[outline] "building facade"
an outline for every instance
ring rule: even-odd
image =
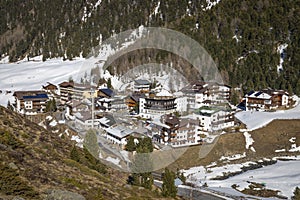
[[[81,101],[85,99],[92,98],[92,97],[96,98],[98,94],[97,88],[93,86],[89,85],[79,84],[72,82],[64,82],[59,84],[60,98],[62,104],[72,104],[72,101]]]
[[[196,110],[197,117],[200,121],[200,126],[199,130],[201,131],[210,132],[216,131],[228,128],[234,126],[234,110],[229,109],[231,108],[213,107],[204,106]]]
[[[13,95],[15,98],[15,102],[14,106],[16,111],[22,114],[30,115],[34,115],[38,113],[42,113],[44,112],[46,108],[46,104],[49,99],[47,93],[43,91],[16,91]]]
[[[282,107],[288,107],[289,103],[290,103],[289,96],[288,92],[281,90],[263,89],[265,90],[257,91],[251,91],[247,94],[245,96],[246,110],[253,110],[262,111],[276,109]]]
[[[168,91],[164,90],[162,90],[162,91],[151,97],[140,98],[139,107],[140,116],[143,118],[148,118],[146,119],[152,118],[158,115],[161,115],[168,114],[176,112],[176,101],[175,103],[176,98],[171,95]]]
[[[150,87],[151,83],[147,80],[138,79],[134,81],[134,86],[133,91],[135,92],[148,93],[150,91]]]

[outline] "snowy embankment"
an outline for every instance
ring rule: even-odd
[[[265,126],[271,122],[276,119],[300,119],[300,109],[299,98],[295,97],[297,101],[297,106],[288,110],[282,110],[274,112],[270,112],[252,111],[242,111],[235,114],[235,117],[245,124],[247,127],[248,131],[251,131]]]
[[[249,188],[250,182],[260,183],[264,183],[266,188],[266,189],[279,190],[280,192],[279,194],[284,196],[291,197],[295,188],[300,185],[300,156],[296,157],[288,157],[285,159],[295,159],[288,161],[280,161],[280,157],[276,158],[273,158],[273,161],[277,161],[275,164],[262,167],[257,169],[251,170],[241,173],[243,167],[248,167],[252,165],[259,164],[260,162],[257,163],[253,162],[248,162],[240,164],[228,164],[224,166],[220,167],[207,167],[201,166],[192,168],[187,170],[183,170],[184,174],[187,178],[187,181],[192,183],[200,187],[205,183],[207,184],[208,188],[217,191],[221,191],[228,194],[243,195],[231,187],[235,184],[237,186],[237,190],[241,191],[246,188]],[[230,173],[236,173],[239,175],[232,176],[224,180],[211,180]],[[266,159],[265,161],[271,161]]]

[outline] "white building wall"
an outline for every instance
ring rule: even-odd
[[[289,97],[287,95],[283,95],[282,98],[282,106],[287,106],[288,105],[288,101]]]
[[[32,109],[33,107],[33,102],[31,101],[24,101],[24,105],[25,109]]]
[[[199,93],[195,94],[195,109],[197,109],[205,105],[202,103],[206,100],[211,100],[211,97],[206,94],[202,93]]]
[[[187,112],[188,106],[188,98],[186,97],[179,97],[175,99],[176,107],[176,111],[180,113]]]

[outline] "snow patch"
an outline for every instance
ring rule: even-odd
[[[54,118],[53,117],[49,115],[50,116],[48,116],[45,118],[50,121]]]
[[[43,121],[38,124],[38,125],[44,128],[44,129],[48,129],[47,128],[44,124]]]
[[[288,151],[291,152],[300,152],[300,146],[295,145],[297,144],[292,144],[291,147],[292,148]]]
[[[246,142],[246,146],[245,144],[246,149],[250,149],[249,148],[254,142],[253,138],[250,136],[252,135],[247,132],[244,132],[243,134],[245,138]]]
[[[251,145],[250,149],[252,152],[256,152],[255,148],[252,146]]]
[[[278,66],[277,64],[277,71],[278,73],[283,70],[284,56],[284,52],[285,50],[288,46],[288,44],[284,43],[286,44],[282,44],[278,46],[277,51],[280,55],[280,62]]]
[[[286,151],[286,149],[279,149],[274,151],[277,153],[282,152],[284,152]]]
[[[220,1],[221,0],[206,0],[207,4],[207,7],[203,8],[203,11],[210,10],[213,6],[217,5]]]
[[[75,145],[81,148],[83,148],[83,143],[84,139],[81,139],[78,135],[74,136],[74,134],[71,138],[71,141],[76,141],[77,144]]]
[[[252,162],[248,162],[240,164],[229,164],[219,167],[203,167],[205,166],[194,167],[187,170],[181,170],[187,178],[187,182],[190,182],[200,187],[205,183],[208,185],[208,189],[215,190],[222,190],[226,193],[233,188],[230,187],[234,184],[238,185],[238,190],[242,190],[246,188],[249,188],[250,182],[265,183],[267,189],[279,190],[281,195],[286,196],[290,198],[292,196],[294,188],[299,185],[300,175],[299,169],[300,167],[300,156],[296,157],[288,157],[285,159],[295,159],[291,161],[282,161],[278,160],[277,163],[257,169],[248,171],[234,176],[224,180],[213,180],[211,179],[229,173],[240,172],[242,167],[257,163]],[[271,160],[282,159],[284,157],[277,157]],[[271,159],[263,159],[265,160],[269,160]]]
[[[9,56],[7,56],[1,59],[0,60],[0,64],[5,64],[9,63]]]
[[[52,121],[48,124],[52,127],[53,127],[57,125],[57,121],[55,120]]]
[[[246,152],[242,153],[244,154],[238,154],[230,156],[225,157],[227,156],[223,156],[218,160],[222,161],[225,160],[229,161],[236,160],[246,157]]]
[[[114,164],[121,167],[122,166],[118,163],[120,163],[120,159],[116,158],[111,158],[113,157],[108,156],[105,160]]]
[[[233,39],[235,39],[237,43],[241,41],[239,40],[243,37],[241,36],[234,35],[232,38]]]
[[[289,142],[294,143],[295,143],[296,137],[293,137],[289,139]]]

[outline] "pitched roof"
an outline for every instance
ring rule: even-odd
[[[121,125],[115,125],[117,126],[113,126],[106,129],[106,132],[115,136],[119,138],[123,138],[133,133],[133,131]]]
[[[271,97],[273,97],[268,94],[264,92],[260,91],[257,91],[252,93],[248,93],[248,97],[252,98],[263,99],[271,99]]]
[[[162,117],[165,124],[169,124],[174,126],[178,124],[179,124],[179,118],[174,115],[170,114],[169,114],[162,116]]]
[[[136,86],[137,85],[150,85],[150,82],[148,80],[140,79],[136,79],[138,80],[134,80]]]
[[[84,121],[92,119],[92,116],[91,111],[79,111],[81,112],[77,112],[74,114],[76,118],[84,122]]]
[[[129,96],[129,97],[135,101],[135,102],[139,102],[139,99],[142,98],[146,97],[147,96],[143,93],[133,93],[133,94]]]
[[[113,90],[112,90],[109,88],[103,88],[98,90],[100,91],[106,95],[110,97],[114,96],[113,95]]]
[[[13,95],[14,96],[18,99],[20,100],[27,99],[33,100],[36,99],[48,99],[48,96],[46,92],[42,91],[38,91],[40,90],[36,91],[15,91]]]
[[[69,82],[65,81],[61,83],[58,85],[61,87],[74,87],[74,82]]]
[[[47,88],[51,87],[55,88],[56,91],[58,89],[57,86],[49,82],[47,82],[47,85],[41,87],[44,89],[48,89]]]
[[[164,89],[163,89],[158,93],[155,95],[158,97],[173,97],[173,95],[168,91]]]
[[[101,124],[109,126],[113,126],[112,125],[116,124],[116,123],[113,116],[111,115],[106,115],[99,120]]]

